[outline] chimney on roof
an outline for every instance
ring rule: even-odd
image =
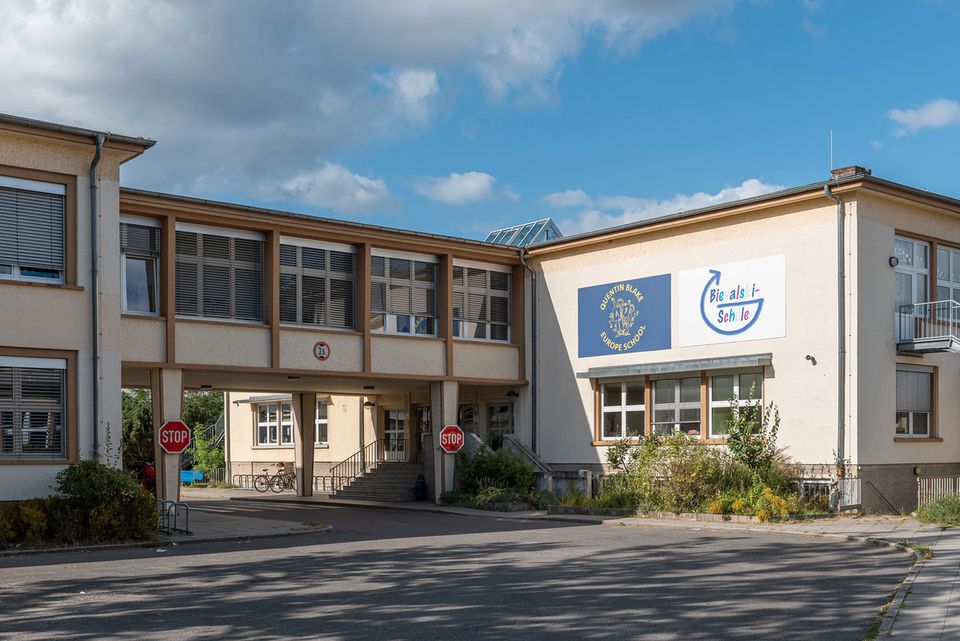
[[[871,175],[872,173],[871,169],[856,165],[852,165],[831,170],[831,177],[837,179],[857,175]]]

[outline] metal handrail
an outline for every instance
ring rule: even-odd
[[[330,469],[330,476],[344,483],[338,489],[348,484],[357,478],[371,471],[384,462],[407,462],[409,450],[407,439],[377,439]]]
[[[899,306],[898,325],[898,343],[919,342],[936,339],[951,338],[960,340],[960,303],[952,300],[942,300]]]

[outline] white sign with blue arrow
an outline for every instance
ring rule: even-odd
[[[678,308],[679,345],[688,346],[784,337],[785,333],[785,256],[779,255],[683,271],[679,275]]]

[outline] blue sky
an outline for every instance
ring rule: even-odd
[[[582,231],[820,180],[829,173],[829,130],[834,136],[834,165],[863,164],[882,177],[960,198],[954,159],[960,136],[960,2],[771,1],[753,2],[678,0],[524,3],[497,0],[289,3],[279,8],[266,4],[160,2],[143,4],[104,1],[100,3],[6,7],[10,35],[0,42],[0,83],[25,88],[0,97],[0,111],[156,138],[159,145],[123,168],[126,185],[441,233],[480,237],[490,228],[552,215],[566,232]],[[89,41],[109,43],[91,51]]]

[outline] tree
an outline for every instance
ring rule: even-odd
[[[143,389],[124,389],[122,393],[122,420],[121,447],[124,468],[138,472],[143,469],[145,462],[153,458],[153,428],[151,399],[149,390]]]
[[[217,422],[223,411],[223,393],[215,391],[186,391],[183,396],[181,414],[181,418],[196,434],[198,429],[204,428]]]

